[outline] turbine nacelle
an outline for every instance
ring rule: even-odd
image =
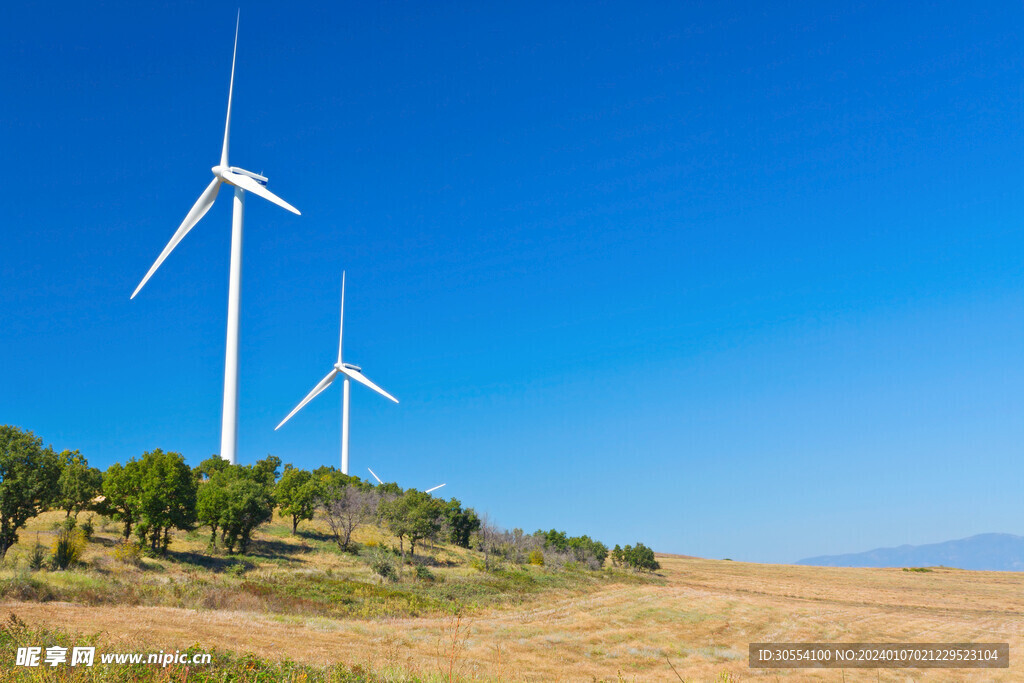
[[[343,363],[338,363],[334,366],[339,370],[343,370],[343,367],[357,372],[361,372],[361,367],[350,363],[341,362]]]
[[[230,166],[224,166],[219,164],[211,168],[213,175],[223,181],[233,185],[238,185],[234,178],[240,175],[253,179],[262,186],[266,186],[268,182],[268,178],[259,174],[238,167]]]

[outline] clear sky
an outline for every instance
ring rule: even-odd
[[[397,406],[356,385],[352,391],[351,469],[422,488],[436,484],[506,527],[555,527],[622,545],[640,540],[661,551],[771,562],[993,532],[1024,533],[1024,250],[1023,213],[1024,7],[1019,3],[808,2],[761,3],[243,3],[230,162],[270,177],[270,188],[304,212],[298,218],[253,197],[247,204],[242,291],[239,460],[248,463],[271,453],[306,469],[339,461],[341,386],[331,387],[276,433],[273,428],[327,371],[335,357],[341,270],[347,270],[346,358],[402,401]],[[237,3],[27,3],[0,8],[0,360],[0,421],[32,430],[57,449],[77,448],[101,468],[157,447],[181,452],[193,465],[219,449],[231,200],[227,191],[132,302],[129,296],[212,176],[221,145]]]

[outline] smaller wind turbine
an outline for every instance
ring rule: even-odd
[[[341,303],[341,319],[339,335],[339,345],[337,361],[332,369],[294,409],[275,427],[275,431],[282,426],[303,407],[332,384],[339,373],[345,376],[343,387],[342,428],[341,461],[341,470],[343,474],[348,474],[349,407],[350,387],[350,378],[364,385],[393,402],[398,403],[397,399],[378,386],[363,375],[360,367],[342,361],[342,339],[344,316],[344,303],[345,275],[343,271]]]
[[[425,490],[424,493],[428,494],[445,486],[446,486],[446,482],[441,484]],[[368,470],[374,478],[379,484],[383,485],[384,483],[376,474],[371,468],[367,467]]]

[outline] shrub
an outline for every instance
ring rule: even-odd
[[[424,565],[416,565],[415,573],[417,579],[429,582],[435,581],[435,577],[433,573]]]
[[[379,548],[372,550],[369,563],[371,568],[376,575],[380,577],[382,583],[384,580],[393,581],[398,581],[398,576],[393,555],[386,551]]]
[[[88,519],[81,525],[81,529],[84,535],[86,541],[90,541],[95,532],[94,521],[94,516],[90,515]]]
[[[43,546],[39,541],[37,532],[37,539],[35,545],[28,555],[28,565],[30,570],[34,571],[38,571],[42,569],[45,563],[46,557],[46,553]]]
[[[53,565],[55,569],[63,570],[79,562],[86,546],[85,534],[80,529],[69,529],[65,528],[59,532],[55,541],[53,551]]]
[[[535,549],[529,552],[528,558],[529,564],[534,565],[540,566],[544,566],[544,556],[543,552],[538,549]]]
[[[118,543],[112,552],[113,556],[118,560],[126,564],[134,566],[141,566],[142,562],[141,558],[142,552],[142,548],[138,545],[126,539]]]

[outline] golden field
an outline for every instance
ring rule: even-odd
[[[657,681],[819,680],[824,681],[1023,681],[1024,663],[1017,660],[1024,642],[1024,574],[936,569],[924,573],[894,569],[852,569],[753,564],[660,555],[661,570],[653,577],[633,578],[626,573],[609,573],[601,580],[560,583],[507,600],[493,599],[470,603],[457,615],[425,606],[418,614],[336,614],[305,610],[300,602],[292,612],[268,608],[265,602],[222,588],[227,598],[212,606],[176,607],[171,600],[134,600],[134,604],[114,604],[85,590],[75,601],[26,599],[8,593],[0,607],[0,616],[14,614],[29,624],[100,634],[107,650],[175,649],[195,645],[319,665],[340,662],[359,665],[392,680]],[[748,643],[757,642],[1010,642],[1011,669],[972,670],[870,669],[749,669],[747,662]],[[254,566],[246,573],[269,580],[278,572],[355,576],[361,570],[339,553],[301,551],[286,562],[288,546],[310,545],[306,539],[281,535],[279,522],[262,537],[276,549],[274,560]],[[127,575],[128,581],[172,585],[198,570],[170,561],[130,570],[104,558],[103,534],[98,533],[79,580],[73,572],[43,572],[50,583],[101,581],[103,576]],[[448,585],[484,574],[460,564],[432,569]],[[451,551],[435,547],[426,554],[442,557]],[[23,534],[22,547],[34,540],[34,534]],[[203,544],[195,538],[171,545]],[[366,529],[363,541],[378,532]]]

